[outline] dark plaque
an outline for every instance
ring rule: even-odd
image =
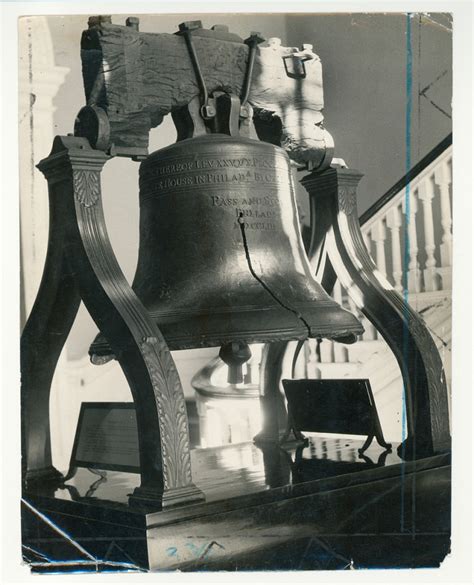
[[[135,408],[133,403],[101,402],[87,402],[82,404],[77,427],[70,465],[70,469],[81,467],[140,473],[138,437]]]
[[[391,447],[384,440],[369,380],[365,379],[301,379],[299,380],[283,380],[283,385],[288,402],[288,411],[291,424],[296,431],[302,431],[337,434],[367,435],[367,440],[362,450],[366,450],[375,436],[380,445],[387,448]]]

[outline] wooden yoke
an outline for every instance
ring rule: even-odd
[[[118,156],[143,157],[148,154],[148,138],[150,129],[159,125],[167,114],[180,114],[201,92],[183,34],[186,29],[191,31],[195,50],[209,95],[217,91],[224,91],[243,98],[250,47],[259,33],[254,34],[244,42],[238,35],[229,33],[226,26],[216,25],[211,30],[203,29],[199,21],[181,24],[179,34],[138,32],[138,18],[127,18],[127,26],[111,24],[109,16],[89,18],[89,29],[82,34],[81,55],[87,106],[99,108],[105,112],[110,126],[110,134],[104,149]],[[249,84],[248,105],[252,110],[255,125],[259,139],[280,145],[286,149],[291,159],[300,164],[310,163],[311,168],[327,168],[332,160],[333,148],[332,136],[323,128],[323,108],[322,69],[319,57],[313,53],[311,44],[299,48],[282,46],[280,39],[272,38],[265,42],[258,38],[252,76]],[[93,147],[96,143],[87,135]],[[86,109],[80,116],[88,114]]]

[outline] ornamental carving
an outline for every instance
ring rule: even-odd
[[[165,342],[151,336],[139,343],[140,349],[149,373],[153,388],[159,418],[161,441],[161,449],[163,469],[163,479],[165,490],[192,484],[192,478],[187,415],[180,380],[168,349]]]
[[[82,205],[87,208],[94,206],[98,201],[100,194],[99,172],[88,170],[75,170],[73,174],[74,194],[77,201]]]
[[[343,185],[338,187],[338,201],[339,209],[347,215],[351,215],[355,210],[357,205],[356,186],[354,185]]]

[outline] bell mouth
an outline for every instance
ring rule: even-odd
[[[161,315],[153,315],[154,319],[163,335],[170,350],[192,349],[208,347],[219,347],[233,342],[256,343],[268,343],[279,341],[305,340],[311,338],[325,338],[346,344],[353,344],[364,331],[360,321],[351,313],[332,301],[325,306],[320,304],[315,315],[308,312],[307,307],[299,307],[298,313],[303,315],[304,321],[293,313],[278,306],[248,310],[240,310],[238,306],[233,313],[215,311],[204,314],[191,313],[170,319],[166,319]],[[99,333],[90,347],[89,354],[94,365],[103,365],[115,357],[109,343],[104,335]],[[263,320],[266,328],[261,328]]]

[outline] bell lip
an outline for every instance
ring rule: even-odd
[[[270,312],[284,308],[280,305],[276,304],[259,305],[257,304],[239,305],[237,303],[233,306],[225,307],[219,307],[218,311],[209,306],[191,311],[188,307],[181,309],[168,311],[151,308],[148,309],[150,315],[153,320],[161,326],[170,326],[178,317],[180,321],[192,320],[197,317],[205,317],[209,315],[231,315],[237,312],[241,315],[248,313],[260,315],[266,311]],[[337,308],[337,310],[352,315],[357,322],[357,318],[348,311],[338,305],[329,297],[310,302],[300,303],[295,303],[291,305],[295,312],[304,313],[305,309],[309,311],[314,308],[314,304],[317,303],[320,310],[329,310]],[[145,306],[147,304],[145,299]]]
[[[354,327],[342,329],[334,333],[334,327],[329,327],[318,329],[314,327],[310,328],[310,332],[293,328],[268,330],[264,333],[260,331],[247,331],[240,335],[229,333],[217,332],[200,337],[180,336],[165,336],[166,342],[170,351],[211,347],[219,347],[223,344],[233,341],[244,341],[250,344],[257,343],[270,343],[280,341],[303,341],[309,339],[323,338],[346,344],[353,344],[364,331],[362,325],[358,327]],[[105,337],[100,332],[89,347],[89,354],[90,358],[98,357],[113,356],[113,352]],[[96,365],[101,365],[100,360],[96,360]],[[358,322],[354,316],[354,321]]]

